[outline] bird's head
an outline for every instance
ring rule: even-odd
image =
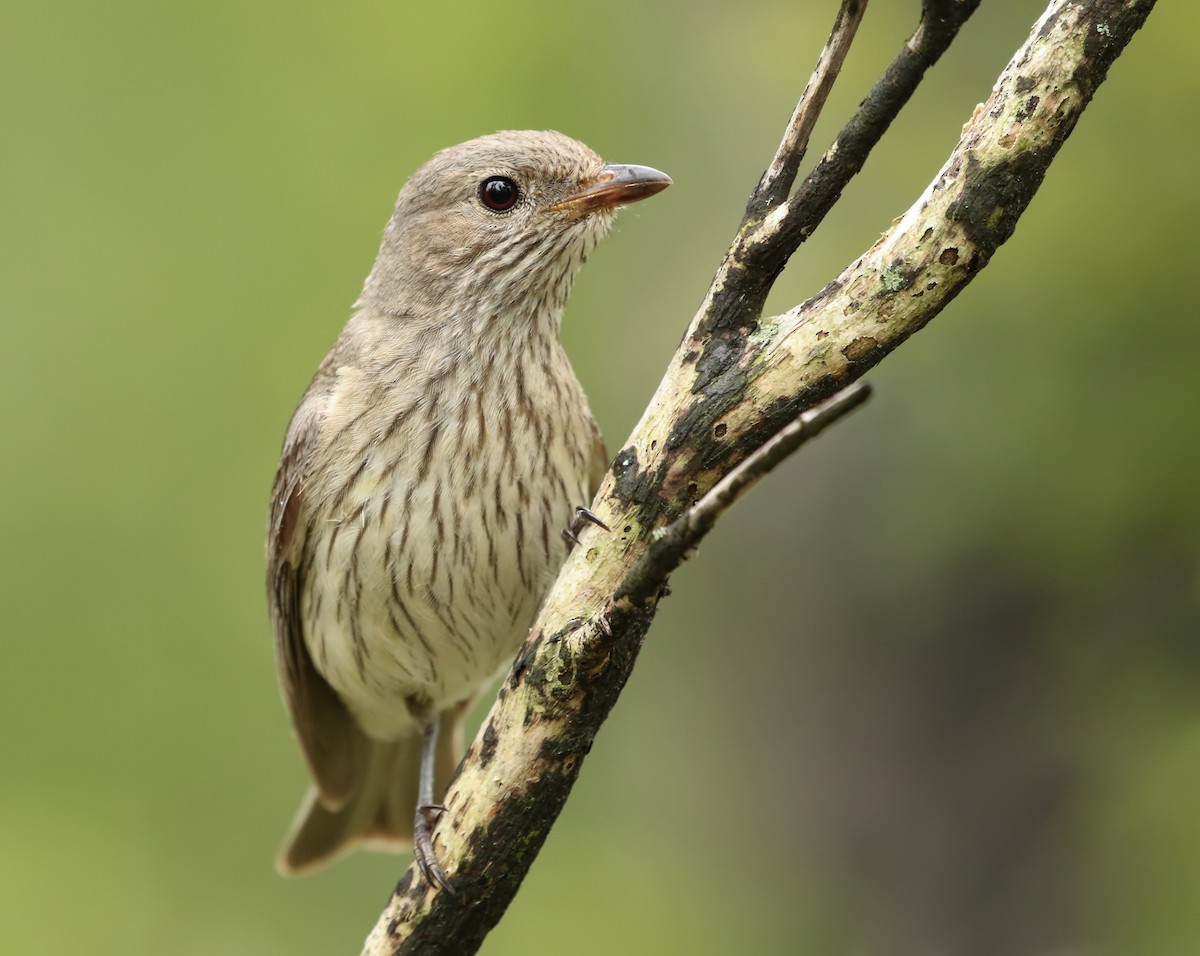
[[[657,193],[672,183],[667,175],[649,167],[607,164],[587,146],[557,132],[507,131],[485,136],[441,151],[412,175],[402,189],[360,303],[393,314],[470,316],[477,322],[496,315],[560,315],[575,274],[595,244],[609,232],[617,208]]]

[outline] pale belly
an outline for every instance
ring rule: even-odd
[[[416,732],[409,705],[443,709],[473,695],[507,665],[526,636],[541,603],[568,551],[559,533],[570,522],[575,506],[587,502],[590,489],[574,454],[559,442],[530,449],[523,455],[481,457],[471,445],[443,442],[424,470],[416,460],[389,469],[385,455],[373,449],[350,492],[328,510],[324,527],[307,550],[302,603],[306,642],[316,667],[345,701],[365,733],[378,739],[393,739]]]

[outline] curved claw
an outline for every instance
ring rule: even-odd
[[[581,528],[583,523],[591,523],[601,528],[606,531],[611,531],[608,525],[589,509],[582,506],[576,507],[576,515],[574,524],[578,524]]]
[[[586,507],[578,506],[575,510],[575,515],[569,527],[563,529],[561,535],[568,545],[569,550],[575,546],[580,544],[579,533],[587,524],[593,524],[606,531],[611,530],[596,514]]]
[[[439,805],[426,805],[417,808],[414,823],[414,858],[419,870],[428,884],[439,888],[454,896],[456,892],[438,861],[432,844],[431,833],[433,824],[445,808]]]

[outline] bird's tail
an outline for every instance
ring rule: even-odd
[[[341,809],[331,810],[322,804],[315,787],[310,786],[275,865],[282,874],[293,875],[307,872],[332,861],[357,846],[400,853],[411,849],[419,777],[421,738],[415,735],[395,742],[364,740],[364,771],[354,794]],[[435,799],[441,799],[462,751],[461,708],[454,708],[441,714],[435,777]]]

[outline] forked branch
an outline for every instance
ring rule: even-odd
[[[437,851],[458,892],[453,896],[425,885],[410,867],[366,943],[364,954],[473,953],[509,904],[565,801],[594,738],[629,675],[669,575],[740,491],[777,461],[825,416],[837,417],[860,396],[854,391],[833,398],[934,317],[970,282],[1012,232],[1052,161],[1112,65],[1152,9],[1155,0],[1053,0],[966,126],[955,150],[921,197],[881,239],[810,300],[773,319],[760,317],[766,293],[785,261],[821,220],[928,69],[951,40],[979,0],[926,0],[920,25],[849,123],[793,194],[783,200],[804,147],[809,113],[794,118],[710,290],[640,423],[617,455],[593,506],[613,532],[587,531],[567,562],[445,799],[436,834]],[[851,3],[845,3],[826,55],[849,42]]]
[[[795,108],[776,153],[751,197],[748,215],[760,215],[784,201],[788,197],[805,154],[813,130],[842,66],[866,9],[867,0],[843,0],[829,38],[818,59],[818,63]]]

